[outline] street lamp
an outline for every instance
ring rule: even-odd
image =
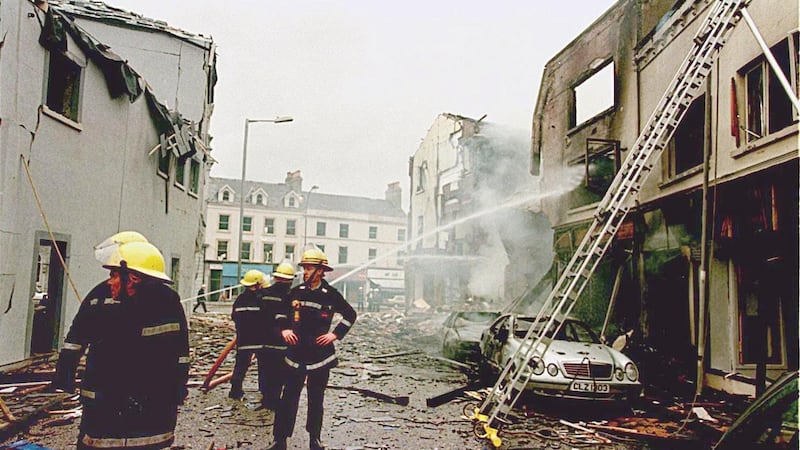
[[[245,119],[242,165],[242,170],[240,190],[239,228],[238,239],[238,251],[237,280],[241,279],[242,275],[241,266],[242,268],[242,251],[244,199],[245,195],[244,189],[246,174],[246,161],[249,123],[279,123],[292,122],[294,117],[288,116],[279,116],[272,119]]]
[[[304,221],[304,230],[303,251],[305,251],[307,243],[308,223],[308,210],[309,202],[311,197],[311,193],[315,190],[319,188],[319,186],[315,185],[310,188],[308,192],[305,200]]]

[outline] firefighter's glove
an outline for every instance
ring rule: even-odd
[[[337,340],[337,336],[332,332],[331,332],[324,334],[316,338],[316,343],[321,346],[326,346],[331,344],[335,341]]]
[[[284,340],[287,344],[294,345],[298,344],[298,338],[296,334],[290,329],[286,329],[281,331],[282,336]]]

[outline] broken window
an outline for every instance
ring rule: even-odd
[[[264,243],[263,246],[263,260],[265,263],[269,263],[273,261],[274,251],[274,245],[271,243]]]
[[[296,235],[296,220],[294,219],[288,219],[286,225],[286,234],[292,236]]]
[[[706,121],[705,112],[706,105],[704,94],[695,99],[690,106],[675,131],[672,138],[667,145],[667,150],[664,154],[665,179],[670,179],[703,163],[704,134]]]
[[[325,245],[319,244],[316,245],[324,254],[325,250]]]
[[[222,240],[218,241],[217,242],[217,259],[220,260],[225,260],[227,259],[228,249],[228,241]]]
[[[184,187],[185,183],[185,169],[186,165],[185,161],[180,158],[176,158],[176,165],[175,182],[176,186],[180,187]]]
[[[221,214],[220,213],[219,218],[218,230],[223,231],[229,230],[229,227],[230,215],[225,214]]]
[[[594,139],[588,138],[586,144],[586,153],[584,161],[586,169],[585,176],[585,184],[588,190],[601,195],[605,194],[620,167],[620,141],[600,139]]]
[[[46,91],[46,105],[48,109],[76,123],[79,123],[79,108],[82,68],[65,54],[55,51],[49,51],[48,73]]]
[[[791,101],[767,60],[763,56],[742,70],[745,85],[746,141],[751,142],[767,135],[784,129],[797,121],[797,116],[793,109]],[[798,85],[798,35],[794,34],[791,39],[784,40],[772,47],[771,51],[784,75],[793,87]]]
[[[189,188],[190,192],[194,194],[198,194],[199,190],[200,167],[200,163],[195,159],[191,159],[190,166],[190,183]]]
[[[240,259],[243,261],[249,261],[252,259],[251,254],[251,246],[252,248],[251,242],[247,242],[245,241],[241,243],[241,248]]]
[[[423,162],[417,169],[416,192],[421,192],[425,190],[427,181],[426,182],[427,172],[427,162]]]
[[[251,232],[252,230],[252,216],[244,216],[242,219],[242,228],[244,232]]]
[[[338,251],[338,263],[341,264],[345,264],[347,263],[348,253],[348,247],[344,246],[339,246]]]
[[[570,126],[574,127],[581,124],[615,106],[614,65],[612,60],[605,63],[602,67],[573,87],[574,103],[574,109]],[[592,65],[598,66],[604,63],[600,62]]]

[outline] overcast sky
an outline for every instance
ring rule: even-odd
[[[305,190],[317,184],[320,192],[382,198],[388,182],[399,181],[403,190],[403,202],[407,210],[409,185],[406,165],[438,113],[452,113],[495,123],[529,138],[532,114],[544,64],[615,3],[611,0],[499,0],[491,2],[472,0],[410,0],[399,2],[364,0],[313,1],[309,0],[218,1],[107,0],[108,4],[168,22],[172,26],[213,38],[217,46],[219,79],[215,93],[215,107],[211,123],[213,155],[219,162],[212,170],[212,176],[240,178],[245,118],[266,119],[281,115],[292,115],[295,122],[250,124],[247,153],[247,179],[282,183],[287,171],[302,170]]]

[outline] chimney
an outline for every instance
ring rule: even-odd
[[[385,192],[385,200],[397,208],[401,209],[402,197],[402,192],[399,181],[389,183]]]
[[[297,193],[302,195],[302,178],[300,169],[292,172],[287,172],[285,183],[289,188],[291,190]]]

